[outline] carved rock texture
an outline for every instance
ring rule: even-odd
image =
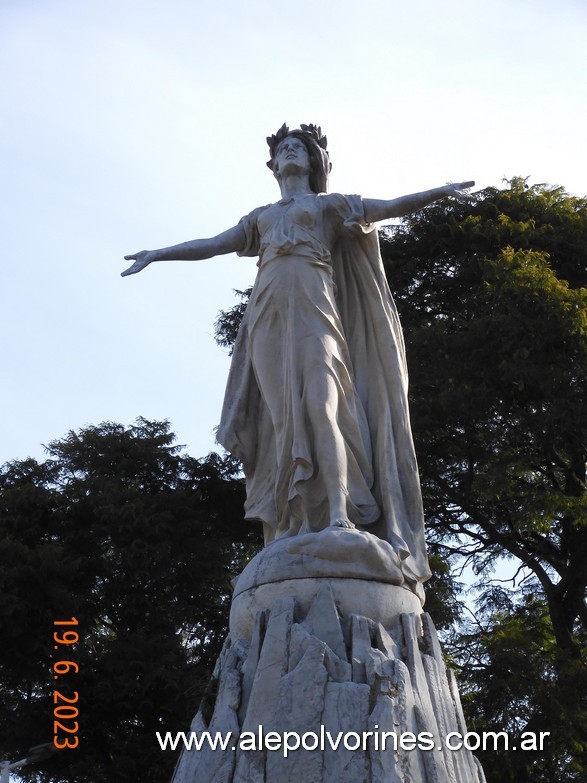
[[[292,596],[282,596],[270,607],[257,613],[251,639],[227,639],[214,675],[217,694],[211,714],[203,706],[192,723],[191,731],[232,734],[227,750],[183,750],[174,774],[173,783],[485,783],[483,772],[470,750],[448,751],[443,740],[449,732],[467,733],[453,673],[447,673],[434,625],[426,613],[404,613],[391,629],[362,615],[340,616],[328,579],[316,579],[316,596],[308,611],[302,611]],[[311,748],[314,735],[324,741],[324,750],[297,749],[288,751],[264,749],[245,750],[238,747],[239,738],[262,734],[296,732]],[[417,735],[427,731],[434,739],[434,749],[402,749],[398,737],[408,732]],[[397,749],[390,734],[383,749],[383,732],[393,732],[398,739]]]

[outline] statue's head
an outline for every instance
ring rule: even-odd
[[[311,190],[315,193],[327,192],[328,186],[328,177],[331,167],[327,150],[327,137],[322,135],[321,128],[314,125],[301,125],[299,129],[289,130],[285,122],[275,135],[267,137],[271,158],[266,164],[273,172],[276,179],[280,182],[280,173],[275,161],[276,152],[280,144],[288,137],[296,137],[304,143],[308,153],[310,164],[309,182]]]

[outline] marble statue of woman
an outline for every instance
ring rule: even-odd
[[[384,275],[375,227],[376,221],[407,215],[445,196],[458,195],[473,182],[449,185],[391,200],[378,200],[326,192],[330,166],[325,135],[313,124],[290,131],[286,125],[268,140],[271,156],[269,164],[280,186],[281,200],[253,210],[232,228],[212,238],[194,240],[171,247],[125,256],[134,262],[122,275],[136,274],[152,262],[176,259],[195,260],[233,252],[243,256],[258,256],[258,272],[234,350],[217,441],[242,462],[247,484],[246,518],[262,521],[267,544],[278,538],[320,531],[331,526],[369,531],[390,544],[398,558],[406,581],[416,585],[430,577],[425,549],[420,485],[409,421],[404,343],[396,310]]]

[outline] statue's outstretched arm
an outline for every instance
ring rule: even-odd
[[[363,199],[365,215],[368,222],[375,222],[396,217],[402,217],[417,211],[442,198],[449,196],[459,197],[465,195],[463,191],[475,185],[474,181],[450,184],[437,188],[408,195],[391,200]]]
[[[152,262],[168,260],[201,260],[224,254],[238,251],[244,248],[246,239],[245,230],[240,224],[212,238],[193,240],[173,246],[150,251],[144,250],[137,253],[124,256],[125,260],[133,260],[134,262],[131,266],[121,273],[121,277],[138,273]]]

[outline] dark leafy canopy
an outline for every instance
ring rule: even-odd
[[[467,203],[440,203],[412,217],[397,230],[388,232],[382,244],[385,265],[404,325],[410,371],[412,417],[430,537],[443,552],[466,554],[480,576],[487,579],[496,560],[505,556],[528,573],[527,589],[506,600],[506,591],[488,588],[481,598],[479,623],[454,643],[473,694],[468,711],[474,726],[494,731],[510,725],[554,732],[547,755],[505,754],[489,762],[489,780],[580,781],[586,773],[587,719],[585,662],[587,655],[587,494],[585,490],[587,436],[587,200],[571,197],[561,188],[530,186],[516,178],[504,190],[486,189]]]
[[[581,655],[574,636],[578,623],[587,630],[587,614],[584,601],[587,582],[587,506],[585,488],[587,438],[587,201],[570,197],[560,188],[528,187],[523,180],[514,180],[506,190],[487,189],[465,204],[438,205],[416,215],[383,243],[384,257],[406,331],[410,364],[414,429],[423,481],[429,528],[442,537],[468,535],[479,573],[497,556],[510,555],[532,570],[546,598],[558,646],[574,656]]]
[[[109,423],[75,432],[49,445],[49,459],[41,465],[32,459],[5,465],[0,474],[0,620],[2,631],[0,672],[3,694],[0,704],[0,757],[21,758],[30,746],[53,740],[53,663],[59,658],[79,663],[79,673],[59,678],[60,689],[67,696],[79,692],[79,750],[66,750],[31,771],[43,780],[97,783],[115,780],[162,781],[170,777],[176,754],[160,751],[154,732],[185,730],[191,720],[226,633],[230,583],[258,541],[254,527],[242,523],[243,489],[235,462],[213,454],[201,462],[182,454],[167,423],[140,420],[131,428]],[[53,651],[53,621],[77,617],[80,642],[72,647]]]
[[[459,665],[459,682],[469,729],[478,733],[503,731],[508,733],[510,746],[506,751],[502,741],[495,753],[492,744],[477,751],[489,783],[582,783],[585,779],[585,755],[587,716],[587,674],[583,663],[569,657],[557,646],[546,604],[537,585],[530,580],[515,591],[496,586],[484,592],[474,620],[469,619],[454,630],[445,648]],[[547,733],[542,751],[530,748],[520,753],[520,741],[522,732]]]

